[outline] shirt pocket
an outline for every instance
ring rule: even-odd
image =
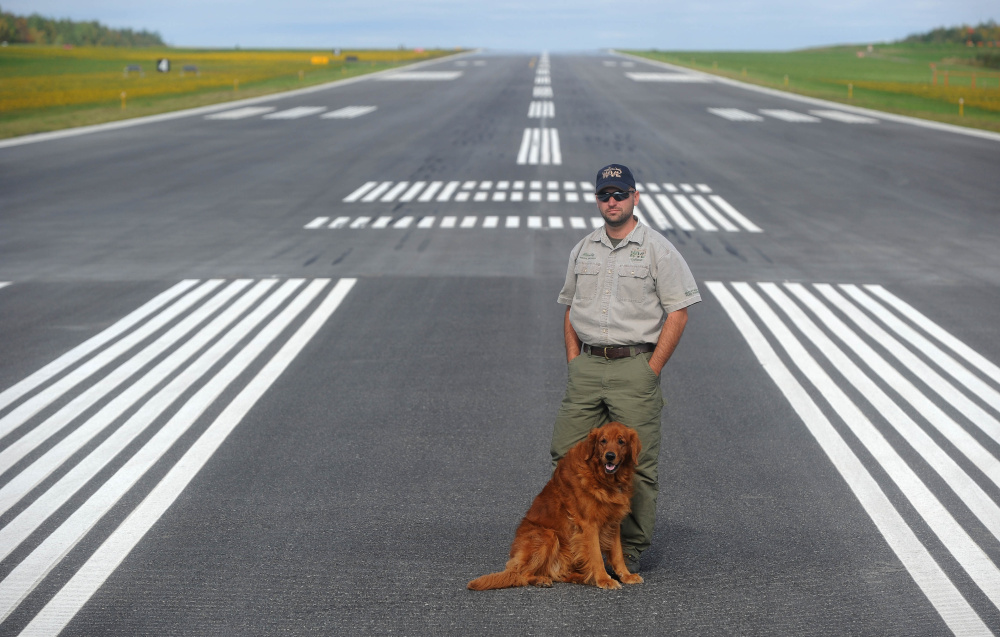
[[[618,272],[617,299],[624,302],[643,302],[652,290],[652,283],[649,273],[649,266],[629,265],[619,265]]]
[[[574,269],[576,276],[576,288],[574,299],[585,300],[592,300],[597,296],[599,274],[602,267],[600,263],[592,262],[576,262]]]

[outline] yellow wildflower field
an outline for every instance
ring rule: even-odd
[[[71,125],[103,121],[185,106],[184,96],[189,96],[199,104],[222,101],[316,84],[446,55],[455,51],[435,50],[227,50],[89,47],[67,48],[52,46],[14,45],[0,48],[0,137],[59,127],[55,120],[73,114]],[[157,71],[157,61],[164,58],[170,61],[170,71]],[[128,109],[122,113],[122,92]],[[33,119],[43,123],[33,126],[26,121]],[[90,116],[81,113],[89,109],[95,112]]]

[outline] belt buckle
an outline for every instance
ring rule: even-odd
[[[610,360],[609,356],[608,358],[607,350],[611,348],[608,346],[604,346],[603,351],[604,358],[607,360]]]

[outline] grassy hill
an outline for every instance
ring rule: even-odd
[[[1000,71],[990,67],[983,60],[1000,53],[1000,43],[982,41],[975,45],[914,41],[903,41],[885,44],[836,46],[786,52],[634,51],[630,53],[751,83],[848,104],[971,127],[1000,131]]]

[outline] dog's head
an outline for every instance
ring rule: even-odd
[[[601,427],[592,429],[588,437],[590,451],[587,456],[588,461],[592,458],[603,466],[603,470],[606,475],[614,475],[623,465],[635,467],[641,448],[641,444],[636,431],[619,422],[612,422]]]

